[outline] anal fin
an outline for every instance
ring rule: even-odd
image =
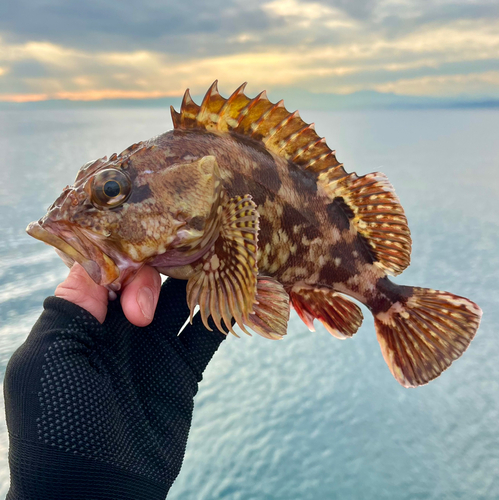
[[[318,319],[333,336],[340,339],[345,339],[354,335],[362,323],[363,317],[362,312],[358,306],[344,296],[327,287],[315,287],[303,284],[295,284],[290,293],[291,302],[300,317],[311,331],[315,330],[313,324],[314,319]]]
[[[290,309],[289,302],[289,296],[286,292],[281,284],[273,278],[258,276],[257,293],[256,298],[257,302],[254,306],[253,313],[249,315],[248,319],[246,322],[247,326],[263,337],[275,340],[280,339],[287,333],[287,325],[289,318]]]

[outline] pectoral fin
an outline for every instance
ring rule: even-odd
[[[203,323],[209,330],[208,319],[211,315],[218,329],[226,334],[222,324],[222,319],[227,330],[235,334],[232,328],[232,318],[234,318],[239,327],[248,334],[243,323],[248,324],[248,318],[256,303],[257,283],[257,264],[256,260],[258,224],[259,215],[250,195],[235,197],[225,202],[225,196],[218,197],[219,203],[212,212],[211,217],[216,218],[219,226],[219,236],[200,260],[192,277],[187,282],[187,300],[191,313],[191,321],[195,307],[199,305]]]

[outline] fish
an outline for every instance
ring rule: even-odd
[[[244,92],[245,83],[227,98],[221,97],[215,80],[198,106],[186,90],[179,112],[170,107],[174,129],[144,142],[137,142],[120,153],[89,162],[80,169],[73,184],[65,188],[44,217],[28,226],[28,234],[54,247],[69,267],[78,261],[93,280],[115,294],[146,264],[173,278],[187,280],[186,298],[192,317],[198,306],[204,325],[210,330],[209,317],[219,331],[236,335],[234,323],[245,333],[252,331],[268,339],[282,339],[287,332],[291,306],[312,332],[316,318],[336,339],[352,338],[364,319],[357,300],[371,311],[382,354],[394,378],[405,387],[421,386],[436,378],[465,352],[479,327],[482,311],[474,302],[448,292],[396,284],[389,277],[401,274],[410,263],[412,241],[406,215],[392,185],[383,173],[349,174],[322,137],[295,112],[289,112],[282,101],[271,103],[265,91],[250,99]]]

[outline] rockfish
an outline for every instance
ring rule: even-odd
[[[362,175],[347,172],[323,139],[295,113],[288,112],[282,102],[271,103],[263,92],[254,98],[246,97],[243,84],[227,100],[220,95],[214,82],[199,107],[186,90],[179,114],[171,107],[174,129],[150,140],[134,144],[120,154],[87,163],[79,171],[73,186],[67,186],[42,219],[27,226],[27,233],[55,247],[69,266],[78,261],[95,282],[117,293],[145,263],[168,276],[187,280],[187,301],[192,314],[197,305],[206,328],[210,315],[220,332],[233,332],[234,321],[246,334],[248,328],[269,339],[278,339],[285,335],[291,305],[311,331],[317,318],[333,336],[342,339],[351,337],[362,323],[362,311],[348,296],[366,305],[374,316],[377,335],[385,361],[398,382],[409,388],[424,384],[435,378],[465,351],[476,333],[482,312],[472,301],[446,292],[394,284],[386,275],[399,275],[410,263],[411,238],[405,213],[387,177],[381,173]]]

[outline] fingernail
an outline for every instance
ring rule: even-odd
[[[149,320],[152,320],[154,316],[154,296],[152,290],[148,287],[143,287],[138,290],[137,296],[137,302],[145,318]]]

